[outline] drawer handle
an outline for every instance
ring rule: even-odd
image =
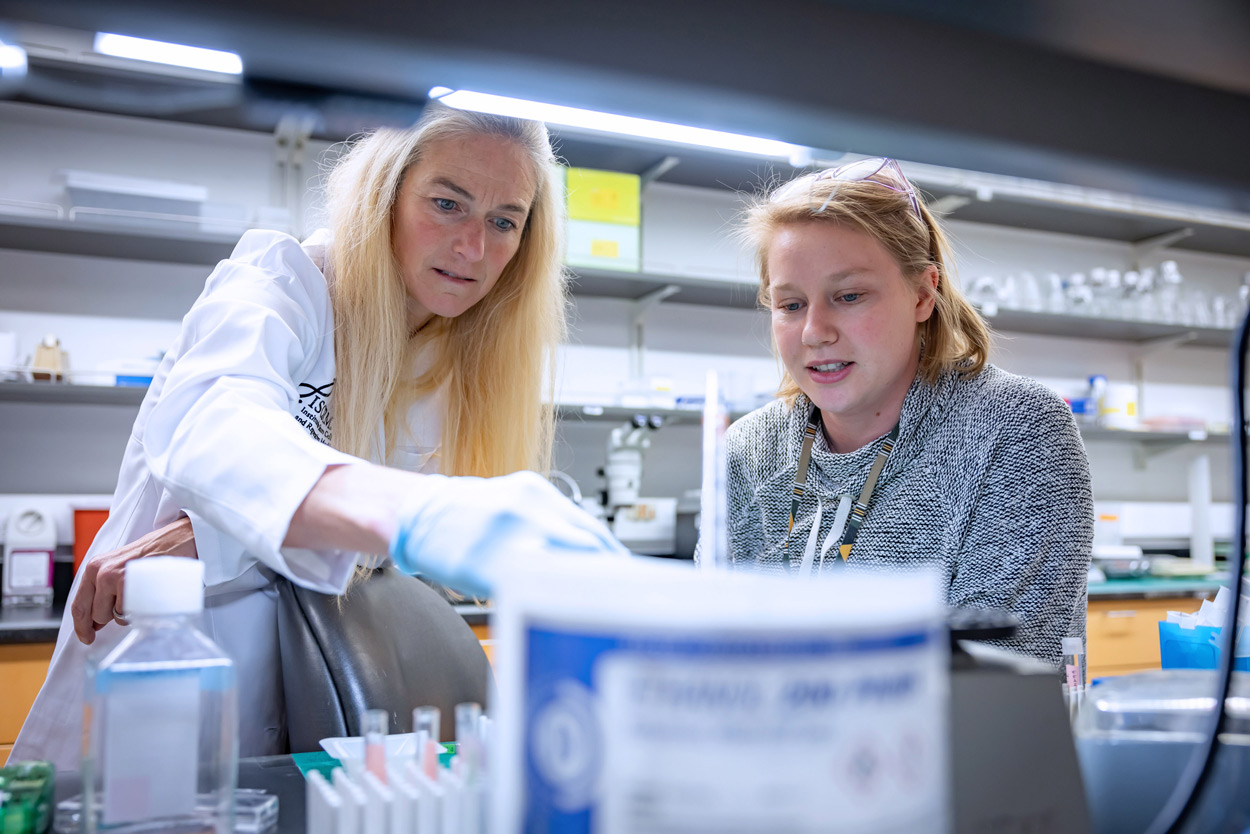
[[[1104,615],[1108,618],[1133,618],[1139,613],[1135,610],[1114,610],[1112,611],[1107,611]]]

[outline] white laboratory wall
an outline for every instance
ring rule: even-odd
[[[63,203],[54,172],[68,167],[207,185],[210,201],[255,206],[278,202],[272,138],[259,134],[0,103],[0,199]],[[56,333],[71,356],[71,367],[95,367],[112,359],[146,357],[170,342],[179,318],[199,292],[208,268],[0,249],[0,330],[16,332],[24,356],[45,333]],[[128,427],[137,409],[113,406],[58,406],[0,402],[0,492],[110,492]],[[742,400],[775,389],[779,370],[770,353],[766,313],[680,304],[680,295],[650,310],[646,319],[645,382],[666,385],[675,395],[700,394],[706,369],[717,368]],[[732,193],[654,183],[644,194],[644,268],[655,273],[742,278],[752,275],[752,260],[732,238],[744,201]],[[1132,251],[1126,244],[950,221],[963,282],[984,274],[1087,272],[1094,267],[1128,268]],[[574,301],[570,343],[560,354],[559,396],[564,401],[609,402],[628,375],[629,301],[582,297]],[[1187,465],[1195,454],[1211,454],[1215,500],[1229,500],[1228,452],[1223,446],[1197,444],[1162,452],[1140,466],[1127,442],[1090,442],[1096,496],[1109,500],[1184,500]],[[999,333],[993,360],[1008,370],[1038,378],[1064,395],[1077,395],[1090,373],[1125,382],[1132,379],[1136,347],[1123,343]],[[1214,422],[1229,420],[1225,354],[1222,350],[1182,347],[1152,353],[1144,361],[1144,415],[1193,415]],[[698,429],[671,425],[655,433],[643,482],[644,494],[678,495],[698,485]],[[595,475],[610,425],[564,422],[555,461],[592,492],[601,486]],[[1250,261],[1171,250],[1152,256],[1175,258],[1189,283],[1234,296]],[[299,182],[314,183],[319,169],[312,161],[298,173]],[[313,217],[316,198],[308,195],[303,203]]]

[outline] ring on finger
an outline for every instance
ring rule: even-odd
[[[120,625],[128,627],[129,623],[115,605],[113,611],[113,619]]]

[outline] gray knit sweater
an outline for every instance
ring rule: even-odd
[[[848,564],[843,565],[834,546],[824,559],[824,572],[841,569],[898,570],[921,564],[938,565],[946,581],[948,605],[1007,608],[1022,621],[1016,638],[1000,644],[1056,664],[1061,660],[1061,637],[1084,636],[1087,574],[1092,544],[1093,507],[1087,456],[1071,413],[1061,398],[1038,383],[989,366],[970,379],[948,371],[932,386],[917,378],[907,395],[901,415],[899,440],[881,475]],[[821,432],[815,438],[807,485],[787,548],[785,544],[795,472],[810,402],[802,395],[792,410],[777,400],[738,420],[727,432],[729,547],[731,563],[775,572],[784,570],[787,554],[797,572],[819,501],[823,504],[819,540],[823,545],[833,524],[841,494],[856,499],[884,438],[848,454],[831,453]]]

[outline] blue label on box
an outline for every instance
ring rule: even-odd
[[[707,783],[721,774],[692,774],[684,787],[672,781],[699,768],[683,768],[675,759],[729,762],[723,767],[731,782],[741,775],[741,762],[753,769],[768,763],[760,759],[784,747],[798,758],[831,759],[862,716],[914,715],[927,724],[941,724],[940,716],[926,716],[934,685],[945,660],[934,650],[940,633],[916,628],[869,636],[836,638],[795,635],[759,638],[664,637],[651,634],[585,634],[532,625],[527,631],[524,716],[524,831],[529,832],[625,832],[680,828],[697,813],[715,831],[717,813],[735,813],[711,797],[693,798],[693,782]],[[924,738],[908,726],[890,738],[891,751],[914,741],[927,757],[942,761],[942,737]],[[916,796],[925,795],[928,785],[917,779]],[[892,722],[878,736],[889,736],[898,726]]]

